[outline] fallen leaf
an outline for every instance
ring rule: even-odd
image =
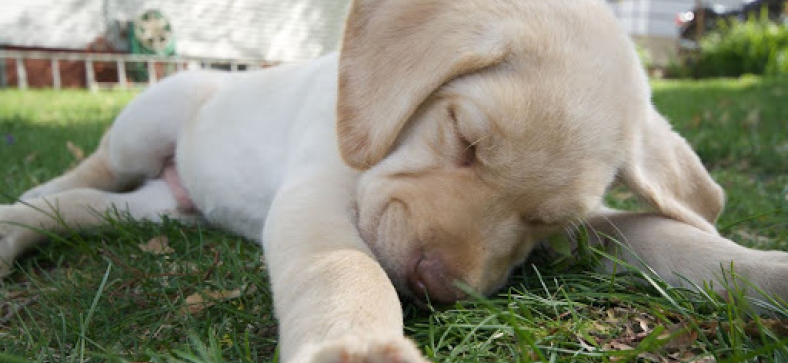
[[[658,363],[666,362],[666,360],[662,357],[656,354],[647,352],[644,352],[639,354],[638,353],[637,357],[643,360],[651,362]]]
[[[700,115],[694,115],[690,124],[693,129],[697,129],[702,124],[703,120],[702,116]]]
[[[753,127],[758,125],[760,123],[761,115],[761,110],[758,108],[752,108],[748,113],[744,121],[745,125],[749,127]]]
[[[242,287],[234,290],[214,291],[207,290],[189,295],[184,301],[184,307],[182,308],[182,312],[194,315],[201,313],[205,309],[214,305],[217,303],[236,299],[242,296],[242,290],[248,295],[254,293],[257,287],[253,285],[249,288]]]
[[[668,326],[664,332],[660,335],[659,339],[666,339],[670,338],[670,341],[663,345],[663,348],[674,351],[677,350],[688,349],[698,340],[698,331],[685,324],[679,323]]]
[[[596,348],[590,345],[584,340],[578,337],[578,341],[579,345],[587,351],[591,352],[596,351]]]
[[[731,325],[735,325],[738,329],[742,329],[747,336],[757,336],[762,334],[763,327],[780,337],[788,337],[788,319],[759,319],[758,321],[752,320],[746,323],[736,319],[734,322],[707,322],[700,325],[704,333],[708,337],[713,337],[718,329],[720,328],[727,331],[734,329]]]
[[[610,341],[603,346],[604,351],[618,351],[631,350],[635,349],[631,346],[617,341]]]
[[[624,190],[617,190],[612,193],[609,195],[613,198],[618,201],[626,201],[631,200],[635,198],[635,194],[630,191]]]
[[[183,312],[192,314],[196,314],[200,312],[206,308],[214,304],[210,302],[208,303],[204,303],[204,299],[202,293],[194,293],[186,298],[184,301],[184,305]]]
[[[651,332],[652,330],[649,325],[649,324],[648,320],[642,317],[637,317],[633,319],[637,322],[638,322],[641,333],[645,333],[647,334]]]
[[[168,245],[168,238],[165,236],[158,236],[153,238],[145,244],[139,244],[138,246],[142,251],[157,255],[168,254],[175,251]]]
[[[616,341],[612,341],[603,345],[602,349],[605,351],[624,351],[633,350],[634,348],[628,345]],[[613,362],[617,362],[629,360],[631,358],[620,356],[615,356],[610,359]]]
[[[727,124],[730,118],[730,113],[726,111],[720,116],[718,122],[722,123],[723,124]]]
[[[693,361],[693,363],[715,363],[717,362],[716,358],[710,356],[706,356],[698,360]]]
[[[749,232],[745,230],[741,229],[734,232],[743,239],[754,242],[760,244],[772,244],[772,239],[768,237]]]
[[[74,157],[76,161],[80,161],[84,160],[84,156],[85,154],[83,150],[72,142],[71,141],[67,141],[66,146],[69,151]]]
[[[37,153],[31,153],[26,156],[24,160],[27,163],[29,163],[33,161],[37,158]]]

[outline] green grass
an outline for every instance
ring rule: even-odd
[[[110,215],[107,226],[90,234],[66,233],[19,261],[18,269],[0,289],[0,361],[61,362],[112,361],[149,362],[255,362],[276,361],[276,327],[260,249],[256,245],[216,230],[182,225],[171,220],[161,225],[131,222]],[[591,258],[547,260],[539,253],[512,278],[509,287],[494,297],[459,303],[446,309],[425,312],[406,306],[406,331],[429,357],[440,362],[613,362],[630,361],[653,362],[787,362],[788,356],[787,308],[774,302],[774,317],[752,318],[746,305],[725,302],[716,296],[669,288],[659,281],[644,282],[636,273],[601,275],[591,272]],[[655,103],[693,144],[712,173],[728,192],[728,206],[718,225],[723,234],[743,244],[762,249],[788,249],[788,107],[783,106],[788,95],[787,81],[750,78],[735,80],[655,82]],[[80,149],[86,152],[95,147],[101,134],[133,93],[31,92],[1,91],[0,100],[0,203],[9,203],[24,190],[75,165]],[[164,235],[173,251],[159,254],[142,251],[139,245]],[[633,206],[634,198],[624,189],[615,189],[609,201],[616,206]],[[207,305],[189,305],[186,300],[202,293]]]

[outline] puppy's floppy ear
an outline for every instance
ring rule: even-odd
[[[717,234],[714,223],[722,210],[724,202],[724,193],[721,187],[712,179],[698,157],[685,140],[673,130],[667,120],[650,105],[646,119],[640,131],[636,133],[628,161],[620,172],[620,179],[636,193],[647,200],[661,213],[670,218],[684,222],[711,233]]]
[[[404,126],[422,102],[444,83],[458,76],[488,67],[499,62],[506,56],[508,48],[502,29],[495,21],[486,22],[483,16],[469,16],[453,2],[429,0],[355,0],[351,6],[340,56],[337,114],[337,128],[340,151],[347,164],[359,169],[368,168],[380,161],[390,150]]]

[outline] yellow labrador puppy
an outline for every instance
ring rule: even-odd
[[[340,54],[248,74],[193,72],[177,74],[148,89],[124,108],[94,154],[73,170],[22,195],[24,202],[0,207],[0,220],[14,222],[0,225],[0,258],[6,271],[21,252],[43,237],[25,225],[56,231],[59,224],[34,208],[49,210],[53,205],[68,224],[89,227],[102,222],[95,212],[118,208],[139,219],[179,218],[202,220],[263,243],[281,332],[281,355],[287,362],[423,362],[423,357],[403,335],[401,306],[396,290],[417,300],[449,302],[465,297],[454,285],[457,280],[482,293],[493,293],[542,238],[580,220],[622,241],[633,251],[623,257],[648,265],[672,283],[713,281],[733,261],[739,273],[769,292],[787,297],[788,253],[748,250],[718,236],[713,223],[723,207],[723,193],[688,145],[651,106],[648,84],[630,41],[604,3],[597,0],[356,0],[352,5]],[[654,206],[654,214],[638,214],[608,210],[601,205],[604,192],[617,179]]]

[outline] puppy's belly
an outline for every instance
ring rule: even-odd
[[[260,136],[266,134],[247,126],[221,127],[208,125],[187,134],[179,141],[176,153],[176,162],[181,181],[195,207],[209,223],[251,239],[260,240],[262,228],[273,198],[281,182],[283,152],[281,146],[276,147]]]
[[[336,80],[336,54],[316,60],[232,78],[229,86],[216,94],[181,130],[176,147],[176,163],[181,180],[195,206],[210,223],[251,239],[260,240],[263,226],[272,202],[293,164],[302,164],[303,153],[309,154],[313,148],[320,149],[316,158],[325,165],[326,154],[334,152],[336,142],[333,136],[335,125],[334,119]]]
[[[278,186],[277,169],[271,164],[250,155],[235,155],[234,148],[228,148],[220,152],[214,153],[199,151],[178,155],[178,169],[183,185],[195,207],[205,218],[211,224],[251,239],[259,240],[265,219]]]

